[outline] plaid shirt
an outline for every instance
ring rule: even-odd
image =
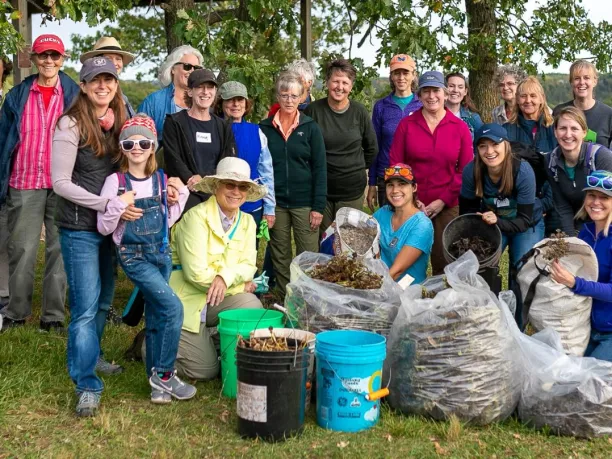
[[[59,77],[47,111],[45,108],[42,96],[37,81],[34,81],[30,89],[30,94],[24,108],[20,128],[20,139],[15,156],[9,181],[9,187],[22,190],[39,189],[52,189],[51,172],[51,149],[53,136],[56,124],[64,109],[63,92]]]

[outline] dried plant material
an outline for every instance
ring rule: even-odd
[[[333,257],[328,263],[316,265],[310,270],[307,273],[311,278],[333,283],[350,288],[363,290],[378,289],[382,287],[382,276],[372,272],[354,255],[341,254]]]
[[[563,232],[557,229],[555,233],[550,235],[550,240],[545,246],[544,252],[543,256],[545,260],[550,261],[558,260],[564,257],[568,254],[570,249],[569,244],[566,239],[569,236]]]
[[[303,349],[307,346],[307,342],[284,337],[276,337],[273,331],[273,327],[269,327],[270,335],[272,336],[265,338],[255,338],[252,331],[249,340],[244,340],[240,335],[238,338],[238,347],[259,351],[270,352],[295,351],[297,349]]]
[[[435,298],[437,294],[441,291],[445,289],[450,288],[450,285],[448,284],[446,276],[442,275],[441,278],[441,285],[437,279],[440,276],[435,276],[426,280],[422,285],[421,288],[422,291],[421,296],[422,299],[431,299]]]
[[[476,255],[479,262],[487,259],[494,255],[494,254],[497,249],[492,242],[486,240],[480,236],[461,238],[450,245],[449,250],[450,254],[457,259],[470,250]]]
[[[341,239],[348,247],[359,255],[365,254],[372,246],[378,233],[378,230],[376,226],[365,226],[357,227],[346,223],[339,225],[338,229]]]

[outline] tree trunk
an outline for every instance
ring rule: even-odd
[[[469,80],[471,95],[485,122],[491,122],[491,111],[499,102],[498,92],[493,81],[497,65],[496,34],[496,20],[494,7],[498,0],[465,0],[468,30],[469,58],[471,65]]]
[[[194,8],[195,4],[194,0],[168,0],[164,9],[165,15],[165,29],[167,33],[167,48],[169,53],[178,46],[185,44],[174,32],[174,27],[177,21],[176,13],[182,9],[189,10]]]

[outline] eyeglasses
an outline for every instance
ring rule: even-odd
[[[501,83],[498,85],[500,88],[509,87],[513,87],[517,86],[517,83],[515,82],[508,82],[506,83]]]
[[[238,183],[234,182],[230,182],[222,181],[224,182],[220,182],[225,186],[225,188],[231,191],[235,190],[237,188],[242,192],[248,192],[250,188],[250,185],[246,184]]]
[[[199,65],[195,65],[188,63],[181,62],[177,62],[177,63],[173,65],[182,65],[183,70],[186,71],[198,70],[203,69],[203,67]]]
[[[49,52],[39,53],[35,55],[42,61],[46,61],[49,56],[51,60],[56,61],[60,60],[62,56],[59,52],[53,51],[54,52]]]
[[[405,178],[411,181],[414,180],[414,177],[411,169],[406,167],[397,166],[393,167],[385,168],[385,175],[384,179],[386,180],[394,176],[400,176]]]
[[[607,191],[612,191],[612,177],[607,177],[601,178],[590,174],[587,178],[587,186],[591,188],[602,188]]]
[[[142,139],[138,140],[123,140],[119,142],[123,151],[132,151],[137,143],[141,150],[147,150],[151,148],[153,144],[153,141],[148,139]]]
[[[284,101],[288,101],[290,100],[294,102],[299,100],[300,98],[301,97],[297,95],[283,94],[284,95],[280,95],[279,98]]]

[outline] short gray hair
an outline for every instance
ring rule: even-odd
[[[285,71],[280,74],[276,81],[276,96],[280,95],[281,91],[287,91],[293,88],[298,87],[299,89],[299,93],[303,95],[304,87],[299,74],[293,72]]]
[[[303,77],[306,82],[314,82],[315,78],[315,68],[313,64],[305,59],[301,58],[292,62],[287,68],[287,71],[295,73]]]
[[[494,82],[496,86],[499,86],[503,81],[506,76],[512,76],[516,81],[517,85],[524,81],[528,76],[527,72],[519,66],[512,64],[508,65],[499,66],[494,77]]]
[[[168,86],[173,82],[172,73],[172,69],[174,65],[181,61],[182,57],[186,55],[191,54],[197,57],[201,66],[203,62],[203,56],[198,50],[188,45],[183,45],[174,49],[168,56],[160,68],[158,78],[164,88]]]

